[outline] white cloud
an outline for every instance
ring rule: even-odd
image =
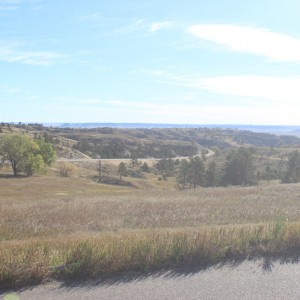
[[[157,78],[164,83],[198,89],[221,95],[234,96],[246,98],[249,98],[271,103],[300,103],[300,76],[281,77],[263,76],[248,75],[238,76],[223,76],[203,77],[192,74],[187,75],[185,74],[175,73],[165,70],[160,69],[156,70],[144,70],[138,71],[142,74],[145,74]]]
[[[24,49],[28,43],[26,41],[18,40],[12,40],[8,41],[0,40],[0,61],[11,63],[19,63],[26,64],[43,66],[47,66],[52,65],[56,63],[67,62],[68,56],[64,54],[53,51],[46,51],[24,50]]]
[[[47,66],[52,65],[58,62],[61,62],[66,60],[66,56],[65,55],[54,52],[38,51],[14,51],[6,48],[0,47],[0,61],[3,61],[11,63],[19,62],[23,64],[37,65],[42,66]]]
[[[174,21],[163,21],[161,22],[155,22],[151,24],[150,29],[151,32],[156,32],[160,30],[166,29],[170,29],[174,27]]]
[[[244,97],[259,99],[270,102],[293,103],[299,103],[300,95],[300,77],[275,77],[253,76],[223,76],[219,77],[215,77],[193,78],[184,82],[181,82],[182,85],[205,90],[214,93],[225,95]]]
[[[232,51],[248,53],[269,58],[273,61],[282,62],[291,62],[300,63],[300,39],[287,35],[270,31],[269,29],[244,26],[221,24],[205,24],[201,25],[195,25],[188,28],[188,32],[201,39],[207,40],[224,46]]]

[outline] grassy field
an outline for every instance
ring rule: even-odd
[[[61,178],[50,172],[48,175],[19,178],[13,178],[2,175],[0,182],[0,287],[9,287],[40,282],[46,279],[85,276],[91,277],[114,274],[126,271],[141,271],[190,265],[194,266],[210,263],[215,263],[229,259],[265,255],[287,255],[300,249],[300,217],[299,184],[282,185],[275,182],[254,187],[202,188],[180,192],[174,188],[169,188],[175,181],[161,182],[148,179],[149,185],[145,188],[144,184],[147,180],[136,179],[134,183],[138,188],[103,185],[81,177]]]

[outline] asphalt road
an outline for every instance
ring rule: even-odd
[[[271,299],[300,299],[300,263],[286,263],[265,261],[261,261],[251,262],[247,261],[240,264],[212,267],[201,270],[179,270],[175,272],[168,272],[158,275],[150,275],[145,277],[127,276],[112,278],[96,282],[53,282],[16,292],[20,299],[89,299],[148,300],[165,299],[163,300],[192,299],[228,299],[232,300],[237,299],[253,299],[257,300],[262,299],[266,300]]]

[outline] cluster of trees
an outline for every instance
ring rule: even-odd
[[[50,166],[55,160],[56,154],[51,144],[46,142],[42,139],[37,139],[33,140],[28,136],[24,134],[9,134],[1,137],[0,142],[0,164],[2,165],[6,163],[10,164],[12,168],[14,176],[17,176],[21,172],[27,175],[31,175],[34,173],[40,172],[44,170],[46,166]]]
[[[216,163],[212,161],[207,164],[205,162],[206,158],[204,155],[191,157],[187,159],[180,160],[176,159],[166,158],[159,160],[151,169],[153,171],[160,175],[159,179],[165,180],[169,177],[175,176],[180,189],[195,188],[199,186],[204,187],[209,187],[233,185],[255,185],[258,181],[255,171],[253,158],[254,150],[251,148],[240,148],[237,150],[233,151],[227,156],[225,164],[218,167]],[[138,165],[140,171],[145,172],[149,172],[150,168],[146,163],[142,164],[136,159],[132,159],[130,166],[135,169]],[[129,170],[127,166],[124,162],[121,162],[118,167],[118,173],[121,179],[128,174]]]
[[[181,189],[185,189],[187,186],[195,188],[198,186],[205,186],[205,169],[204,164],[202,159],[198,157],[194,157],[189,159],[189,161],[185,160],[185,159],[180,162],[179,166],[179,170],[177,178],[177,181]]]
[[[232,185],[252,185],[258,183],[255,174],[254,176],[253,150],[246,148],[239,148],[238,150],[231,153],[227,157],[225,165],[223,168],[219,169],[214,161],[210,162],[206,168],[203,160],[199,157],[190,158],[189,161],[184,159],[179,164],[177,176],[177,181],[181,189],[190,188],[195,188],[198,186],[208,187]]]
[[[300,153],[297,151],[292,152],[289,156],[286,168],[283,172],[278,172],[274,173],[277,169],[272,169],[270,165],[266,165],[265,170],[262,174],[257,171],[257,166],[254,161],[255,148],[240,148],[233,151],[226,157],[226,161],[217,165],[215,160],[205,164],[205,156],[197,156],[182,160],[166,158],[160,160],[154,165],[150,169],[146,162],[143,164],[136,159],[132,159],[131,163],[127,166],[123,161],[118,165],[118,172],[121,181],[124,176],[129,175],[131,168],[137,168],[143,172],[154,172],[160,175],[159,179],[167,181],[167,177],[171,177],[175,176],[180,189],[195,188],[199,186],[204,187],[210,187],[234,185],[253,185],[258,184],[259,180],[264,179],[270,180],[276,175],[277,180],[281,176],[282,182],[287,183],[293,183],[300,182]]]
[[[158,161],[158,162],[155,166],[158,172],[161,176],[160,178],[162,179],[166,179],[168,177],[173,175],[175,171],[175,166],[179,164],[179,160],[174,160],[170,158],[168,159],[165,158]]]
[[[253,160],[254,148],[240,148],[236,151],[233,151],[227,158],[226,164],[222,178],[222,183],[225,185],[252,185],[257,184],[257,179],[254,173],[254,167]]]

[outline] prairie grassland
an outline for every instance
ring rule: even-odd
[[[142,190],[96,184],[83,178],[57,178],[53,176],[39,177],[0,180],[0,286],[9,286],[37,282],[50,277],[79,276],[96,276],[126,271],[141,271],[185,265],[196,265],[217,262],[235,257],[244,258],[250,255],[284,255],[300,248],[300,184],[278,185],[280,184],[250,187],[196,189],[182,192],[169,190]]]
[[[7,199],[0,198],[0,224],[1,240],[9,240],[36,237],[53,237],[57,235],[95,232],[98,233],[151,228],[181,228],[206,226],[265,223],[272,222],[281,216],[292,222],[300,221],[300,184],[228,188],[197,189],[183,192],[161,191],[150,190],[144,191],[126,188],[119,188],[103,186],[102,189],[94,189],[103,185],[93,184],[89,187],[73,179],[60,181],[61,187],[55,182],[57,189],[51,191],[53,198],[42,197],[42,193],[47,193],[39,187],[41,195],[35,199],[29,199],[30,188],[21,189],[23,193],[21,198],[12,199],[12,195]],[[50,177],[46,189],[51,188]],[[18,186],[28,178],[17,182]],[[73,188],[77,192],[70,192]]]

